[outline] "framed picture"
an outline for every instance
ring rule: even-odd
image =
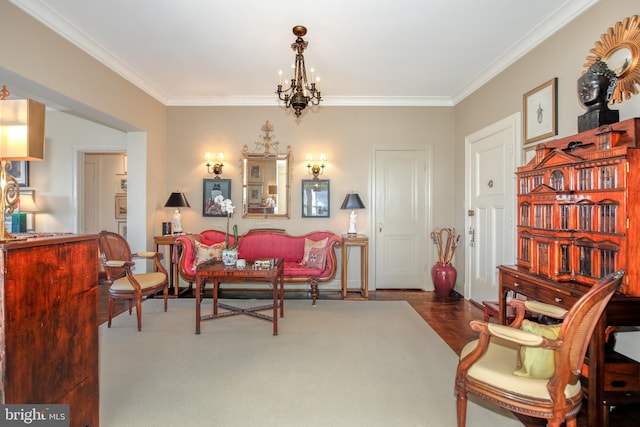
[[[125,174],[116,174],[116,193],[126,193],[127,191],[127,175]]]
[[[330,184],[329,180],[302,180],[302,218],[330,218]]]
[[[115,218],[118,219],[126,219],[127,217],[127,196],[125,195],[116,195],[115,198]]]
[[[231,199],[231,179],[203,179],[203,210],[202,215],[205,217],[226,217],[226,213],[222,213],[220,206],[213,201],[219,194],[225,199]]]
[[[247,165],[248,171],[248,182],[257,183],[261,183],[263,179],[262,162],[249,161]]]
[[[10,160],[10,166],[7,170],[7,173],[16,179],[20,187],[29,187],[29,175],[28,173],[29,169],[29,165],[28,161],[24,161]]]
[[[532,143],[552,136],[557,135],[557,78],[553,78],[528,92],[523,95],[523,107],[525,144]]]
[[[127,237],[127,225],[126,221],[119,221],[118,224],[118,233],[126,239]]]
[[[249,184],[247,187],[247,199],[249,205],[262,205],[263,193],[263,186],[260,184],[254,184],[256,185]]]

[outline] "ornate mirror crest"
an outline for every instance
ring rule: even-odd
[[[608,68],[615,72],[618,78],[618,82],[611,99],[610,103],[621,102],[625,99],[629,99],[632,95],[639,94],[638,86],[640,82],[640,66],[639,62],[640,50],[640,15],[634,15],[616,23],[614,27],[610,27],[605,34],[601,34],[601,41],[596,41],[595,46],[589,51],[593,54],[586,57],[587,61],[584,65],[587,69],[599,58],[607,64]]]

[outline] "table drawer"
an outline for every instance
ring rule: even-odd
[[[552,284],[516,273],[511,273],[503,271],[501,275],[501,284],[503,291],[508,290],[514,291],[527,297],[527,299],[534,300],[551,304],[568,309],[579,299],[582,294],[580,291]]]

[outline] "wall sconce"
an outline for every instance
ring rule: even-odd
[[[324,170],[326,158],[326,154],[321,152],[320,157],[320,165],[316,164],[313,164],[312,156],[309,152],[306,157],[308,162],[307,166],[309,174],[312,175],[314,180],[318,179],[319,175],[322,175]]]
[[[210,152],[206,152],[204,157],[206,161],[206,166],[209,174],[215,174],[214,179],[219,179],[219,176],[222,172],[224,164],[223,165],[224,155],[222,152],[219,152],[217,156],[217,162],[212,165],[211,162],[212,156]]]
[[[4,218],[5,214],[12,214],[19,202],[20,190],[16,179],[7,173],[8,168],[11,160],[18,160],[31,161],[44,159],[45,105],[29,99],[13,100],[8,100],[9,92],[5,85],[0,92],[0,241],[5,241],[15,239],[6,229]]]

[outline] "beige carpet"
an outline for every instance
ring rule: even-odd
[[[314,308],[308,300],[286,300],[284,318],[279,319],[279,336],[273,336],[271,323],[242,315],[202,322],[202,335],[194,335],[195,300],[170,300],[168,313],[162,312],[160,299],[143,302],[143,331],[137,332],[134,315],[123,314],[114,319],[112,327],[100,326],[100,427],[196,426],[368,426],[456,426],[454,380],[457,356],[406,302],[378,301],[320,301]],[[509,414],[495,412],[470,402],[467,426],[522,426]],[[203,312],[211,311],[211,299],[203,301]],[[257,301],[234,301],[225,302],[253,304]]]

